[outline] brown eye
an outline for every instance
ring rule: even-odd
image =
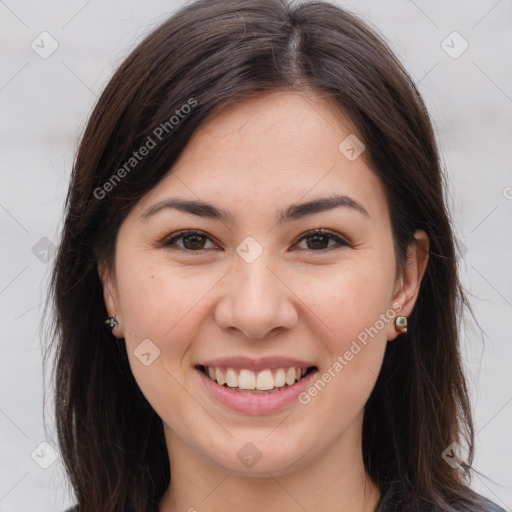
[[[334,247],[339,246],[349,245],[346,241],[337,235],[329,231],[323,230],[317,230],[312,232],[311,232],[302,237],[299,241],[306,241],[306,247],[302,247],[301,249],[307,249],[317,251],[325,250],[330,249]],[[329,245],[330,242],[334,242],[334,244]]]
[[[193,231],[183,231],[165,240],[161,245],[172,249],[176,248],[185,250],[195,252],[207,249],[206,245],[209,240],[211,242],[210,238],[201,232]]]
[[[182,237],[183,241],[183,244],[186,249],[195,250],[204,248],[205,239],[206,238],[200,235],[192,234],[193,235],[189,235]]]

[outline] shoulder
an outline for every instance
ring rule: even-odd
[[[456,501],[451,501],[451,506],[450,510],[454,512],[466,512],[470,511],[475,512],[503,512],[508,512],[494,502],[483,496],[468,488],[467,500],[462,498]],[[396,482],[389,485],[385,491],[375,512],[405,512],[408,508],[409,499],[399,484]],[[436,512],[440,510],[438,506],[431,504],[424,508],[430,512]]]
[[[480,499],[482,503],[482,507],[480,512],[508,512],[499,506],[495,503],[488,499],[480,495],[475,495]],[[389,510],[393,510],[392,496],[396,490],[391,487],[385,494],[384,498],[381,502],[377,510],[379,511],[386,512]],[[458,506],[456,505],[455,509],[461,512],[466,512],[465,504]],[[72,506],[63,512],[76,512],[78,506]]]
[[[485,497],[481,495],[477,495],[480,499],[482,503],[482,512],[506,512],[505,509],[504,509],[492,501]],[[459,508],[461,512],[465,509],[461,508]]]
[[[474,502],[477,502],[479,507],[478,512],[506,512],[505,510],[489,499],[471,490],[471,496]],[[460,503],[454,503],[454,509],[458,512],[466,512],[468,509],[467,502]]]

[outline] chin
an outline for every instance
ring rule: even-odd
[[[300,467],[301,463],[305,464],[305,455],[300,453],[299,448],[304,443],[283,443],[279,437],[272,441],[268,439],[264,440],[264,436],[268,436],[268,430],[259,442],[257,436],[251,435],[240,437],[230,438],[229,445],[212,453],[208,446],[209,456],[213,462],[225,470],[241,476],[260,478],[268,478],[270,473],[274,476],[285,475]],[[251,437],[255,441],[250,441]]]

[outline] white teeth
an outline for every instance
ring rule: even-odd
[[[276,372],[274,378],[274,383],[275,387],[281,387],[285,385],[286,381],[286,374],[284,369],[283,368],[279,368]]]
[[[275,386],[274,382],[274,378],[270,369],[259,372],[256,380],[256,389],[261,390],[269,390],[274,388]]]
[[[225,377],[223,372],[218,368],[216,368],[215,371],[216,375],[216,379],[219,385],[224,385],[225,383]]]
[[[238,377],[234,369],[232,368],[227,368],[226,377],[226,383],[228,387],[230,387],[234,388],[238,387]]]
[[[304,377],[307,372],[307,368],[292,367],[288,368],[279,368],[275,370],[267,369],[257,372],[246,369],[242,369],[238,371],[231,367],[224,369],[217,367],[205,367],[207,375],[221,386],[225,384],[229,387],[241,391],[258,393],[259,391],[263,392],[270,391],[274,392],[286,385],[290,386]]]
[[[289,368],[286,373],[286,378],[285,380],[286,384],[291,385],[293,385],[295,381],[296,377],[296,369],[292,367],[293,368]]]
[[[256,385],[256,378],[255,373],[251,371],[246,369],[242,369],[238,377],[238,387],[241,389],[251,390],[258,389],[264,389]],[[259,380],[259,375],[258,378]],[[272,386],[273,388],[273,383]]]

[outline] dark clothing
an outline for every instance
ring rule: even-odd
[[[405,512],[406,508],[402,506],[400,496],[398,484],[391,484],[383,493],[381,500],[376,508],[375,512]],[[481,495],[474,493],[482,502],[482,507],[479,512],[506,512],[505,510]],[[456,504],[456,510],[462,512],[466,512],[466,507],[462,504]]]
[[[376,512],[404,512],[400,505],[398,486],[394,485],[390,485],[384,493],[375,511]],[[480,496],[482,503],[482,507],[481,512],[507,512],[503,509],[483,496]],[[75,507],[72,507],[64,512],[75,512]],[[465,512],[464,508],[461,506],[458,510]]]

